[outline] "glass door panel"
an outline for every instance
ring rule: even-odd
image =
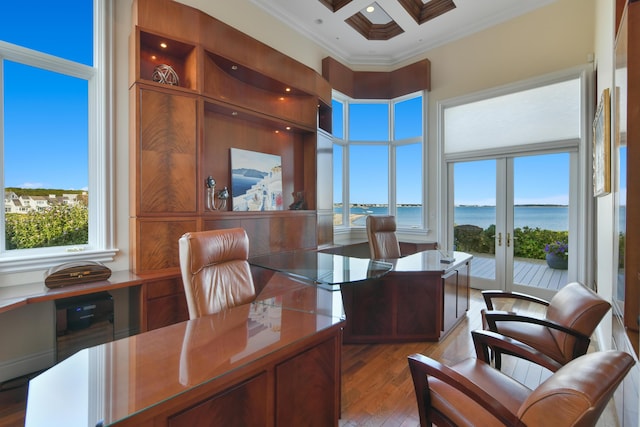
[[[555,291],[568,283],[569,239],[569,197],[570,157],[569,153],[558,153],[517,157],[513,158],[513,203],[507,210],[513,217],[513,264],[512,281],[514,290],[542,296],[547,295],[546,290]]]
[[[479,161],[459,162],[453,164],[454,199],[453,232],[455,250],[466,252],[474,255],[471,268],[471,280],[474,288],[485,289],[496,289],[496,256],[495,252],[496,214],[496,171],[497,161],[492,159]]]

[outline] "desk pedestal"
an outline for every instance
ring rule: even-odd
[[[344,343],[380,343],[422,341],[437,341],[445,336],[464,318],[469,306],[469,286],[470,256],[443,271],[409,271],[395,270],[380,278],[358,283],[342,285],[341,289],[347,321],[344,331]]]

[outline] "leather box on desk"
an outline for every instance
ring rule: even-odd
[[[82,262],[72,262],[53,267],[47,271],[45,279],[45,285],[49,288],[54,288],[78,284],[107,280],[111,275],[111,269],[98,262],[84,261]]]

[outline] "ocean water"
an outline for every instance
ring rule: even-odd
[[[514,211],[514,228],[530,227],[556,231],[563,231],[568,230],[568,206],[515,206]],[[469,224],[478,226],[484,229],[495,223],[495,206],[457,206],[454,212],[454,221],[456,225]],[[421,223],[422,207],[399,207],[396,220],[400,227],[420,227]],[[387,214],[389,210],[385,207],[352,207],[350,214],[364,215],[354,221],[354,225],[364,226],[367,214]],[[623,228],[626,220],[623,209],[621,220]],[[341,208],[335,208],[334,213],[342,213]]]
[[[232,179],[232,195],[240,195],[246,193],[251,187],[259,182],[263,178],[252,177],[248,177],[241,175],[237,174],[233,174]]]
[[[565,231],[569,229],[568,210],[568,206],[514,206],[514,228],[522,228],[526,226],[530,228],[537,228],[556,231]],[[455,214],[454,221],[456,225],[469,224],[476,225],[485,229],[491,225],[496,223],[495,218],[496,215],[494,206],[460,206],[455,208]]]

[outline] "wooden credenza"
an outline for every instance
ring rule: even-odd
[[[63,425],[70,427],[86,425],[156,427],[239,425],[254,426],[337,426],[340,406],[341,330],[344,322],[339,292],[326,291],[275,273],[268,281],[255,302],[213,315],[175,324],[135,336],[83,350],[31,380],[27,403],[26,426]]]

